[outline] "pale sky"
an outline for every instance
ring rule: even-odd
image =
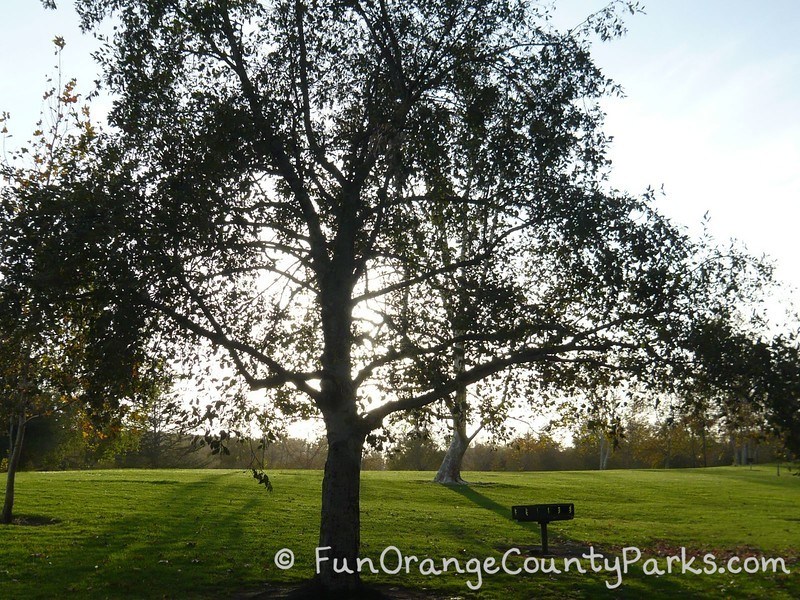
[[[615,164],[612,181],[618,187],[635,193],[650,185],[658,189],[663,184],[668,197],[658,203],[665,213],[688,226],[698,226],[704,213],[709,211],[712,232],[720,239],[734,237],[746,243],[753,253],[770,255],[779,263],[778,275],[800,287],[800,233],[797,229],[800,207],[800,2],[793,0],[768,0],[758,3],[733,0],[652,0],[644,2],[645,13],[629,17],[626,37],[595,46],[595,59],[606,73],[625,88],[626,98],[607,101],[607,131],[614,136],[611,157]],[[606,3],[593,0],[570,0],[563,9],[570,16],[592,12]]]
[[[720,239],[734,237],[745,242],[754,253],[767,253],[778,262],[780,276],[800,288],[799,237],[796,229],[800,212],[800,46],[797,29],[800,24],[800,2],[793,0],[768,0],[756,4],[740,0],[651,0],[644,2],[645,13],[627,17],[628,34],[621,39],[595,45],[596,62],[627,91],[624,99],[607,101],[607,132],[614,136],[612,184],[633,193],[663,185],[667,195],[658,205],[677,221],[696,228],[706,210],[710,214],[712,232]],[[78,78],[80,87],[87,92],[98,73],[89,55],[96,46],[94,38],[80,34],[70,0],[61,0],[59,11],[44,11],[37,0],[4,0],[0,25],[0,110],[12,113],[11,130],[20,138],[27,138],[36,120],[47,75],[53,72],[53,36],[65,36],[67,43],[63,56],[64,74]],[[557,22],[573,24],[606,4],[606,0],[557,0]],[[102,103],[94,111],[103,115]]]

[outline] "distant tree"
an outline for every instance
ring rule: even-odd
[[[362,459],[362,470],[384,470],[387,468],[386,463],[386,459],[382,452],[375,449],[366,451]]]
[[[762,436],[770,432],[783,439],[787,450],[794,452],[800,452],[800,328],[795,322],[785,324],[780,334],[771,338],[737,330],[729,322],[710,320],[693,332],[693,342],[700,367],[695,377],[686,386],[687,394],[696,394],[711,399],[722,425],[732,434],[749,432],[749,436]]]
[[[429,471],[435,469],[442,459],[443,453],[437,446],[433,440],[426,436],[415,435],[411,434],[404,437],[389,454],[387,460],[387,467],[391,470],[402,470]]]
[[[175,466],[178,456],[188,452],[190,444],[186,421],[183,418],[183,411],[175,399],[164,396],[164,389],[157,391],[155,397],[150,399],[137,411],[136,426],[141,428],[138,438],[138,452],[145,460],[148,467],[153,468],[158,468],[166,466]]]
[[[562,409],[563,414],[558,422],[561,426],[575,431],[584,438],[582,443],[596,446],[598,458],[597,465],[600,470],[606,470],[612,454],[626,435],[626,423],[635,411],[633,406],[634,400],[631,390],[619,388],[584,395],[575,402],[565,403]]]
[[[694,462],[694,458],[699,455],[701,467],[708,467],[708,445],[710,432],[715,424],[715,419],[706,402],[692,402],[682,419],[685,426],[692,436],[692,444],[693,448],[697,437],[700,441],[700,447],[699,451],[693,451],[693,462],[692,466],[697,466]]]
[[[520,470],[524,471],[537,470],[555,470],[564,467],[560,466],[562,448],[560,443],[548,434],[544,433],[539,435],[527,434],[517,438],[509,443],[505,465],[506,470]]]
[[[275,442],[267,447],[267,458],[264,462],[265,467],[295,468],[302,469],[319,469],[324,467],[325,455],[327,448],[327,440],[323,437],[311,440],[286,437]]]
[[[491,471],[496,467],[498,455],[498,448],[496,446],[479,443],[472,444],[465,454],[464,461],[464,466],[465,470],[483,471]]]

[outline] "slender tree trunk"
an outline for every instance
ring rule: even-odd
[[[604,434],[600,434],[599,439],[600,455],[599,470],[606,470],[609,458],[611,453],[612,447],[611,441],[606,438]]]
[[[600,464],[598,468],[602,471],[606,464],[605,457],[602,455],[605,451],[605,439],[601,434],[600,438]]]
[[[467,387],[461,387],[456,393],[454,401],[450,408],[452,420],[452,437],[446,454],[434,479],[436,483],[465,485],[466,483],[460,475],[464,456],[471,440],[466,431],[468,407],[467,402]],[[465,352],[463,344],[455,344],[453,364],[456,375],[463,373],[465,368]],[[454,335],[459,336],[461,331],[455,331]]]
[[[668,431],[667,436],[667,449],[665,461],[665,468],[668,469],[670,468],[671,452],[671,433],[672,432]]]
[[[453,425],[451,441],[446,454],[434,479],[436,483],[465,485],[466,483],[461,476],[461,470],[464,456],[469,445],[470,440],[466,432],[466,420],[463,413],[453,413]]]
[[[353,415],[326,415],[328,452],[324,470],[320,535],[315,564],[318,580],[326,594],[335,597],[347,597],[347,593],[360,588],[360,578],[356,568],[360,545],[360,480],[361,464],[365,435]]]
[[[706,427],[705,420],[702,424],[701,434],[702,436],[702,444],[703,466],[704,468],[708,466],[707,459],[707,446]]]
[[[26,424],[26,419],[25,414],[21,412],[18,417],[14,439],[10,441],[12,444],[8,465],[6,486],[4,502],[0,523],[7,524],[11,524],[13,517],[13,510],[15,486],[15,478],[18,468],[20,459]]]

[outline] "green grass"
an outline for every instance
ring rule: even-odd
[[[467,480],[478,482],[464,489],[431,484],[432,473],[402,472],[366,472],[362,481],[362,555],[377,559],[386,546],[397,546],[405,556],[444,558],[500,558],[507,549],[517,547],[526,552],[539,546],[538,524],[521,524],[509,519],[512,503],[575,502],[576,519],[550,525],[551,551],[580,553],[590,546],[613,557],[625,546],[636,546],[647,556],[667,556],[685,547],[692,553],[712,552],[725,561],[730,555],[784,557],[792,574],[740,574],[644,576],[638,566],[625,576],[621,588],[608,590],[604,582],[615,578],[612,573],[484,575],[480,592],[470,591],[465,582],[476,581],[474,573],[422,576],[416,567],[409,574],[365,576],[367,581],[434,590],[451,597],[519,599],[542,598],[666,598],[677,597],[800,598],[800,477],[776,476],[773,468],[690,470],[524,473],[468,473]],[[30,524],[0,527],[0,598],[225,598],[236,592],[258,587],[261,582],[297,581],[311,577],[318,532],[321,477],[320,472],[280,471],[269,473],[276,489],[271,495],[242,471],[119,470],[86,472],[21,473],[18,477],[16,513]],[[279,571],[272,560],[276,551],[287,546],[297,555],[294,569]],[[511,562],[521,567],[522,557]]]

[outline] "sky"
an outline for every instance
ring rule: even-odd
[[[796,35],[800,17],[800,2],[771,0],[756,3],[733,0],[652,0],[644,2],[645,13],[628,17],[626,37],[594,45],[595,62],[625,90],[625,98],[606,101],[606,131],[614,136],[611,157],[614,163],[612,183],[634,194],[650,185],[657,189],[663,184],[666,195],[658,204],[667,215],[697,231],[704,213],[709,212],[711,230],[718,239],[739,238],[756,254],[767,253],[778,262],[778,276],[796,286],[800,285],[800,240],[798,229],[800,213],[800,38]],[[565,21],[603,6],[604,2],[573,0],[556,9],[565,13]]]

